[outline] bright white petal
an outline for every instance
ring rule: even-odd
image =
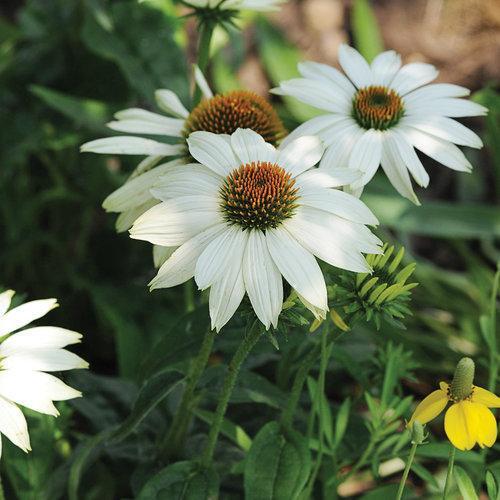
[[[223,179],[205,166],[198,164],[190,164],[164,174],[151,190],[151,194],[156,198],[165,201],[172,198],[176,198],[184,196],[190,196],[201,195],[216,196],[220,189],[223,183]]]
[[[0,337],[9,333],[11,333],[46,315],[50,311],[56,307],[58,307],[57,299],[52,298],[48,299],[31,301],[14,308],[7,312],[0,320]]]
[[[405,115],[425,115],[429,114],[434,115],[441,115],[449,117],[459,117],[482,116],[487,114],[487,108],[477,103],[463,99],[453,98],[441,98],[437,99],[431,99],[425,102],[418,101],[413,103],[407,103],[405,106]]]
[[[401,66],[401,56],[392,50],[389,50],[378,54],[371,63],[371,69],[373,77],[373,85],[380,85],[389,86],[397,72]]]
[[[0,318],[2,317],[9,308],[11,303],[11,300],[15,293],[13,290],[8,290],[6,291],[1,293],[0,296]]]
[[[11,354],[2,360],[2,368],[7,370],[11,369],[16,370],[58,371],[88,368],[88,363],[75,354],[64,349],[39,348],[16,350]]]
[[[273,260],[280,272],[291,286],[312,305],[323,310],[328,310],[327,295],[327,291],[325,281],[320,268],[314,256],[295,240],[287,230],[282,228],[270,229],[266,231],[266,238],[269,251]]]
[[[227,226],[224,222],[213,226],[190,239],[176,250],[171,256],[160,268],[156,276],[149,284],[151,290],[176,286],[192,278],[195,274],[196,262],[209,243],[223,232],[227,230]]]
[[[171,256],[175,251],[178,247],[166,247],[157,245],[153,245],[153,260],[155,268],[160,268]]]
[[[331,85],[332,83],[336,90],[343,93],[347,99],[351,99],[356,91],[356,89],[350,81],[338,70],[328,65],[315,62],[302,62],[298,64],[298,69],[302,76],[306,78],[315,79],[319,81],[325,81]]]
[[[417,115],[403,118],[400,123],[403,125],[407,125],[450,142],[460,145],[475,148],[480,148],[484,145],[478,135],[457,121],[443,116],[428,116]]]
[[[398,72],[389,86],[401,95],[404,95],[419,87],[426,84],[435,79],[438,75],[438,70],[432,65],[424,63],[409,63],[411,64],[404,65]]]
[[[193,157],[202,164],[205,165],[218,174],[225,177],[241,164],[240,160],[236,156],[231,146],[228,136],[218,135],[210,132],[198,131],[191,134],[187,140],[190,152]]]
[[[328,135],[329,129],[340,121],[345,121],[345,117],[343,115],[325,114],[311,119],[305,122],[292,131],[282,142],[279,149],[283,149],[299,137],[315,135],[322,139],[324,135]]]
[[[243,277],[246,290],[253,308],[257,316],[267,329],[272,325],[277,328],[278,318],[282,308],[283,300],[283,288],[281,274],[271,258],[266,242],[266,238],[264,234],[261,230],[250,230],[243,259]]]
[[[349,78],[356,86],[358,88],[371,85],[373,82],[373,76],[370,67],[366,61],[357,50],[345,44],[341,44],[338,51],[339,62],[345,72]]]
[[[283,168],[294,177],[295,177],[308,170],[319,162],[324,152],[324,146],[322,142],[318,137],[312,136],[304,136],[297,139],[278,152],[277,164]]]
[[[27,349],[50,348],[62,348],[68,345],[75,344],[81,342],[82,334],[62,328],[49,326],[43,327],[36,327],[23,330],[12,335],[5,339],[0,345],[0,357],[2,358]]]
[[[376,172],[380,164],[383,138],[383,132],[371,129],[365,131],[359,139],[353,146],[351,154],[348,163],[348,168],[356,170],[360,170],[365,173],[359,181],[360,185],[366,185],[372,178]]]
[[[137,207],[149,201],[152,197],[150,191],[153,186],[157,183],[161,176],[172,170],[176,170],[178,168],[182,168],[182,160],[175,160],[158,166],[128,181],[106,198],[103,203],[103,208],[109,212],[123,212]]]
[[[244,252],[248,237],[248,231],[243,231],[241,227],[234,225],[228,227],[224,232],[213,239],[200,256],[196,264],[195,276],[195,280],[200,290],[204,290],[221,279],[226,270],[228,263],[234,260],[242,261]]]
[[[131,209],[125,211],[121,213],[117,218],[115,225],[116,231],[120,233],[124,232],[130,229],[135,221],[143,214],[151,208],[159,203],[159,200],[154,199],[151,195],[151,198],[143,204]]]
[[[209,99],[213,97],[213,94],[208,83],[199,67],[196,65],[194,65],[194,75],[197,86],[199,87],[202,92],[202,93],[206,99]]]
[[[411,127],[400,126],[397,131],[402,132],[409,142],[421,151],[438,162],[454,170],[468,172],[472,171],[472,166],[458,147],[451,143]]]
[[[26,420],[22,412],[15,404],[0,396],[0,433],[4,434],[12,443],[24,451],[27,452],[31,450],[29,437]]]
[[[113,130],[129,133],[144,134],[161,135],[166,136],[181,137],[184,126],[184,120],[175,118],[166,117],[162,115],[138,108],[130,108],[119,112],[115,114],[116,121],[111,122],[106,125]]]
[[[411,143],[409,143],[405,136],[399,132],[397,128],[395,128],[389,133],[391,134],[400,156],[406,166],[418,184],[423,187],[427,187],[429,183],[429,176],[417,155]]]
[[[386,134],[386,139],[384,142],[382,153],[381,165],[389,180],[394,187],[401,195],[418,205],[420,204],[417,197],[414,193],[408,171],[401,156],[394,140],[390,134]]]
[[[221,218],[218,200],[214,197],[200,196],[187,196],[160,203],[149,210],[136,220],[130,231],[131,238],[148,241],[154,244],[162,246],[180,246],[192,237],[208,228],[221,222]]]
[[[268,161],[274,163],[276,160],[276,152],[274,146],[265,142],[265,140],[257,133],[249,129],[242,129],[240,128],[231,135],[231,146],[239,161],[238,165],[261,161]]]
[[[155,97],[159,108],[166,112],[179,117],[184,118],[188,117],[189,113],[176,94],[170,90],[166,89],[160,89],[155,92]]]
[[[430,84],[419,88],[411,92],[404,96],[403,100],[405,104],[410,105],[418,102],[423,103],[439,98],[458,97],[464,97],[470,95],[470,89],[453,84],[438,83],[436,84]]]
[[[173,156],[181,154],[183,150],[183,146],[166,144],[149,139],[131,136],[119,136],[99,139],[85,143],[80,148],[80,152],[92,152],[102,154],[148,155],[154,155]]]
[[[358,171],[345,168],[334,168],[327,171],[320,169],[312,169],[305,172],[296,178],[296,187],[307,189],[328,188],[334,188],[344,186],[352,183],[358,180],[362,175],[361,171]]]

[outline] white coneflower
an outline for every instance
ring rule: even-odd
[[[80,392],[70,387],[57,378],[45,372],[59,371],[82,368],[88,368],[88,363],[76,355],[63,348],[68,345],[80,342],[81,334],[61,328],[53,327],[34,327],[18,331],[33,321],[42,317],[58,305],[56,299],[37,300],[28,302],[8,311],[14,292],[10,290],[0,294],[0,338],[4,339],[0,342],[0,434],[4,434],[13,443],[24,451],[31,450],[26,420],[18,404],[41,413],[57,416],[58,412],[53,402],[76,398],[81,396]]]
[[[402,66],[400,57],[395,51],[387,51],[378,55],[370,65],[356,50],[346,45],[341,45],[339,51],[339,61],[347,76],[327,65],[311,62],[299,63],[299,71],[303,77],[283,82],[273,93],[291,96],[329,113],[312,119],[298,127],[285,141],[290,141],[301,135],[317,135],[325,141],[327,148],[324,159],[324,164],[363,170],[364,176],[350,188],[358,194],[374,175],[380,164],[393,186],[402,195],[418,204],[418,200],[413,190],[409,173],[420,186],[426,187],[429,182],[429,177],[414,149],[416,148],[438,162],[454,170],[469,172],[473,167],[455,144],[477,148],[482,147],[481,139],[473,132],[452,118],[483,115],[488,111],[483,106],[460,98],[469,95],[469,89],[451,84],[429,84],[439,73],[433,65],[421,63],[412,63]]]
[[[277,324],[283,301],[282,275],[314,313],[324,315],[328,308],[325,281],[315,256],[332,265],[357,272],[364,272],[370,269],[361,253],[379,253],[379,241],[364,224],[376,224],[377,220],[366,206],[355,197],[334,188],[354,181],[360,174],[346,169],[331,169],[329,174],[314,168],[324,152],[322,142],[314,137],[302,137],[277,150],[256,133],[247,129],[239,129],[230,136],[196,131],[188,139],[190,154],[200,163],[167,172],[152,192],[161,202],[141,216],[132,226],[131,237],[158,245],[179,247],[163,265],[150,285],[154,289],[174,286],[194,277],[200,290],[210,288],[209,307],[213,328],[220,330],[232,316],[247,293],[256,315],[266,327]]]
[[[261,135],[269,142],[276,144],[286,133],[281,121],[272,106],[262,97],[252,92],[244,90],[237,90],[214,96],[201,71],[195,67],[195,77],[197,84],[202,91],[204,98],[190,113],[184,106],[176,94],[169,90],[158,90],[155,95],[159,107],[174,118],[135,108],[120,111],[115,116],[116,120],[107,125],[117,131],[138,134],[172,137],[178,141],[175,145],[167,144],[147,138],[131,136],[123,136],[98,139],[82,145],[81,151],[108,154],[147,155],[126,183],[107,197],[103,204],[105,211],[120,213],[116,225],[118,232],[126,231],[139,216],[158,202],[150,195],[150,190],[161,176],[167,172],[191,161],[187,148],[186,138],[194,131],[207,131],[219,134],[230,134],[239,128],[250,128]],[[155,263],[159,266],[174,249],[155,247]],[[159,164],[166,156],[181,156],[185,158]]]

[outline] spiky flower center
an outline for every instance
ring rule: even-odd
[[[263,137],[265,141],[275,145],[285,134],[285,129],[275,110],[264,98],[250,91],[238,90],[218,95],[210,99],[204,100],[192,111],[186,121],[184,132],[186,137],[194,131],[206,131],[218,134],[231,134],[239,128],[249,128]]]
[[[277,227],[286,219],[293,215],[297,206],[298,194],[298,189],[295,185],[295,180],[283,168],[276,164],[261,161],[244,164],[230,173],[220,191],[221,199],[221,205],[226,221],[231,224],[236,224],[245,229],[258,229],[263,230]]]
[[[384,86],[372,85],[358,90],[354,96],[353,100],[352,113],[353,117],[362,128],[369,129],[385,130],[397,124],[404,113],[403,101],[397,92]]]

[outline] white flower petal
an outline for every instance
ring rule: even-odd
[[[338,70],[328,65],[320,63],[307,61],[309,62],[300,62],[298,65],[298,69],[302,76],[306,78],[315,79],[319,81],[325,81],[330,84],[334,85],[336,90],[342,92],[347,99],[351,99],[356,91],[356,89],[350,81]]]
[[[381,165],[389,180],[394,187],[401,195],[418,205],[420,204],[413,190],[407,168],[398,150],[394,140],[390,134],[386,134],[382,152]]]
[[[21,410],[12,402],[0,396],[0,433],[4,434],[13,444],[17,446],[25,452],[31,451],[31,449],[27,425],[26,420]]]
[[[320,169],[312,169],[305,172],[296,178],[296,186],[300,188],[310,189],[313,188],[334,188],[344,186],[352,183],[358,180],[361,176],[363,172],[344,168],[332,168],[327,171]]]
[[[353,146],[351,154],[348,163],[348,168],[356,170],[360,170],[365,173],[360,180],[358,185],[366,185],[372,178],[375,174],[380,164],[383,136],[383,132],[372,129],[371,128],[370,130],[366,130]]]
[[[2,319],[1,318],[6,312],[9,308],[11,303],[11,300],[15,293],[13,290],[8,290],[6,291],[1,293],[0,296],[0,320]]]
[[[426,103],[437,98],[462,97],[468,96],[470,93],[469,89],[454,84],[439,83],[435,84],[430,84],[419,88],[405,95],[403,100],[405,104],[410,105],[418,102],[422,103]]]
[[[348,114],[350,112],[351,100],[345,97],[343,93],[335,92],[334,88],[327,82],[303,78],[297,78],[281,82],[279,87],[271,90],[271,93],[279,95],[292,96],[304,103],[308,104],[316,108],[336,113]]]
[[[440,98],[438,99],[430,99],[425,102],[419,101],[411,103],[406,103],[405,108],[405,114],[408,115],[421,115],[420,116],[429,114],[434,115],[441,115],[449,117],[458,117],[481,116],[486,115],[488,111],[487,108],[477,103],[463,99],[453,98]]]
[[[329,130],[330,128],[339,122],[345,121],[345,117],[342,115],[326,114],[311,119],[305,122],[292,131],[281,143],[279,149],[283,149],[299,137],[315,135],[321,139],[325,136],[328,136]]]
[[[402,126],[397,128],[413,146],[438,162],[454,170],[465,172],[470,172],[473,167],[458,147],[451,143],[411,127]]]
[[[340,65],[350,79],[356,86],[358,88],[371,85],[373,81],[373,76],[370,67],[366,61],[357,50],[345,44],[340,44],[338,55]]]
[[[3,358],[26,349],[51,348],[62,348],[68,345],[79,343],[82,337],[80,333],[62,328],[49,326],[43,327],[33,327],[13,334],[0,343],[0,357]]]
[[[277,229],[270,229],[266,231],[266,239],[268,248],[272,258],[280,272],[291,286],[303,297],[314,306],[327,312],[328,308],[326,284],[320,268],[314,256],[295,240],[287,230],[283,228]]]
[[[240,128],[231,135],[231,146],[239,161],[238,165],[261,161],[266,161],[274,163],[276,160],[276,149],[270,144],[266,143],[264,139],[257,133],[249,129],[242,129]]]
[[[166,247],[157,245],[153,245],[153,260],[155,268],[160,268],[171,256],[175,251],[178,247]]]
[[[117,137],[110,137],[87,142],[80,147],[80,152],[92,152],[102,154],[148,155],[154,155],[175,156],[181,154],[183,150],[183,146],[166,144],[149,139],[131,136],[121,136]]]
[[[401,158],[417,183],[423,187],[427,187],[429,183],[429,176],[417,155],[412,145],[408,141],[404,135],[399,132],[397,127],[390,132],[397,148]]]
[[[360,200],[351,195],[339,190],[333,189],[308,189],[300,192],[300,198],[298,203],[305,205],[334,214],[351,221],[363,224],[378,225],[378,220],[367,206]]]
[[[158,166],[142,174],[135,177],[124,184],[118,189],[109,195],[104,201],[102,207],[109,212],[123,212],[137,207],[151,200],[152,196],[150,191],[153,186],[157,183],[161,176],[165,174],[171,170],[175,170],[182,167],[182,160],[175,160]]]
[[[435,79],[438,75],[438,70],[432,65],[424,63],[409,63],[411,64],[404,65],[397,73],[389,86],[401,95],[405,95],[413,90],[426,84]]]
[[[373,77],[373,85],[382,85],[386,86],[390,85],[394,77],[401,66],[401,56],[392,50],[389,50],[378,54],[371,63],[371,69]]]
[[[320,161],[324,151],[324,145],[318,137],[314,136],[304,136],[296,139],[278,152],[277,164],[283,168],[294,177],[298,176],[305,171],[310,169]]]
[[[479,136],[463,125],[455,120],[442,116],[425,116],[418,115],[405,117],[400,121],[401,125],[407,125],[450,142],[460,145],[475,148],[481,148],[483,144]]]
[[[249,230],[248,239],[244,255],[242,269],[245,288],[253,308],[257,316],[267,329],[272,325],[276,328],[283,303],[283,287],[281,274],[272,259],[266,244],[266,238],[262,230]]]
[[[169,172],[162,176],[151,190],[151,194],[156,198],[166,202],[169,199],[185,196],[206,195],[216,197],[223,183],[223,179],[205,166],[198,164],[189,164]]]
[[[369,272],[369,267],[358,248],[352,247],[336,237],[331,230],[325,220],[329,215],[323,211],[321,211],[305,206],[300,206],[293,217],[284,221],[283,226],[304,248],[322,260],[336,267],[356,272]]]
[[[153,135],[177,137],[182,137],[182,131],[184,127],[184,120],[164,117],[161,117],[167,122],[159,123],[143,119],[121,119],[107,123],[107,126],[113,130],[127,133]]]
[[[213,94],[208,83],[198,65],[194,65],[194,75],[197,86],[199,87],[204,97],[207,99],[213,98]]]
[[[185,118],[189,117],[189,112],[182,103],[179,98],[173,91],[166,89],[160,89],[155,92],[155,97],[159,108],[166,112],[178,117]]]
[[[234,169],[238,167],[241,163],[234,153],[229,140],[229,136],[218,135],[210,132],[198,131],[191,134],[187,140],[189,146],[189,150],[192,156],[202,164],[207,166],[216,173],[224,177],[230,174]]]
[[[52,298],[50,299],[37,300],[25,303],[8,311],[0,320],[0,337],[7,334],[11,333],[44,316],[50,311],[56,307],[58,307],[57,299]]]
[[[204,290],[215,282],[220,280],[226,269],[228,261],[237,260],[242,261],[244,251],[248,237],[248,231],[243,231],[241,227],[234,225],[228,227],[224,232],[213,239],[200,256],[196,264],[195,276],[195,280],[200,290]]]
[[[116,232],[120,233],[124,232],[130,229],[135,221],[143,214],[151,208],[159,203],[159,200],[154,199],[151,195],[151,198],[141,205],[128,210],[126,210],[119,215],[115,223]]]
[[[64,349],[42,348],[38,348],[16,350],[11,354],[2,360],[2,368],[5,369],[48,371],[59,371],[88,368],[88,363],[75,354]]]
[[[223,232],[227,230],[227,226],[224,222],[213,226],[198,234],[189,240],[173,252],[171,256],[160,268],[155,278],[149,284],[151,290],[176,286],[192,278],[195,274],[196,262],[209,243]]]
[[[221,215],[217,198],[205,196],[186,196],[160,203],[149,210],[137,219],[130,231],[131,238],[148,241],[154,244],[162,246],[180,246],[188,240],[211,226],[221,222]]]

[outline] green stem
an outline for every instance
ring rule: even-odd
[[[193,405],[193,397],[200,378],[204,371],[211,353],[217,331],[209,329],[206,333],[199,351],[191,367],[190,372],[187,378],[187,383],[180,403],[171,425],[160,446],[160,455],[164,461],[168,461],[171,456],[181,450],[183,445],[189,424]]]
[[[6,499],[3,487],[3,485],[2,480],[0,475],[0,500],[4,500]]]
[[[262,331],[262,327],[259,321],[255,320],[253,324],[235,353],[229,364],[226,377],[222,388],[220,398],[215,413],[214,419],[211,425],[207,441],[202,458],[202,463],[205,467],[209,466],[212,460],[220,431],[227,408],[229,400],[235,385],[241,367],[251,350],[260,338]]]
[[[496,388],[496,383],[498,376],[498,360],[496,336],[496,301],[499,289],[500,275],[500,262],[497,265],[497,271],[494,278],[490,302],[490,311],[489,326],[490,330],[489,335],[491,343],[489,353],[489,379],[488,388],[491,392],[495,392]]]
[[[409,473],[411,466],[413,462],[418,444],[416,441],[412,445],[408,459],[399,487],[396,500],[401,500],[406,483]]]
[[[374,435],[373,434],[367,447],[361,456],[358,460],[345,476],[342,478],[342,482],[346,481],[360,469],[367,461],[369,457],[372,453],[376,444],[378,441],[378,436]]]
[[[443,500],[446,500],[447,497],[451,486],[451,479],[452,477],[454,464],[456,448],[452,445],[450,450],[448,467],[443,496]]]
[[[184,283],[184,298],[185,308],[186,314],[195,310],[195,294],[194,281],[195,280],[191,279]]]
[[[215,25],[208,22],[200,24],[200,34],[198,43],[197,64],[202,73],[205,74],[208,66],[210,54],[210,47]],[[193,100],[193,108],[201,101],[201,89],[196,85]]]

